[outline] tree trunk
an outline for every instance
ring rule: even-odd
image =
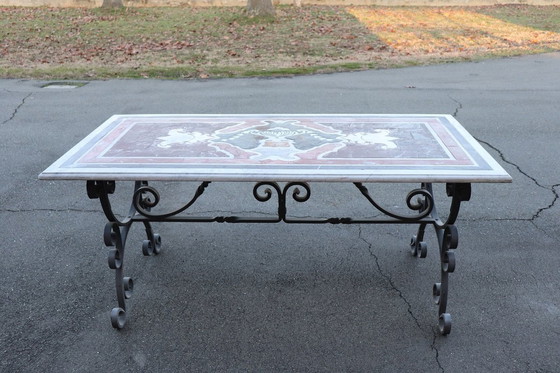
[[[247,14],[251,16],[275,16],[275,10],[271,0],[248,0],[246,10]]]
[[[123,1],[121,0],[103,0],[102,6],[100,7],[105,8],[120,8],[124,7]]]

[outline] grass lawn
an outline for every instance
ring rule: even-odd
[[[71,9],[7,7],[0,8],[0,78],[76,79],[137,78],[166,78],[170,79],[284,75],[382,68],[471,60],[560,50],[560,6],[503,5],[488,7],[374,7],[286,6],[278,7],[276,18],[249,18],[243,14],[243,8],[187,8]]]

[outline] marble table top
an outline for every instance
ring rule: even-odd
[[[335,182],[344,181],[367,182],[511,182],[511,177],[465,129],[450,115],[419,114],[401,115],[275,115],[115,115],[110,118],[39,175],[40,179],[92,180],[148,180],[219,181],[316,181]]]

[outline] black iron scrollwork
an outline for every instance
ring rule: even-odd
[[[253,195],[256,200],[260,202],[267,202],[272,198],[273,194],[272,189],[276,190],[277,195],[281,195],[282,193],[281,189],[278,183],[270,182],[259,182],[254,186],[253,191]]]
[[[299,182],[292,182],[285,185],[284,190],[284,195],[286,195],[288,190],[293,187],[294,189],[292,194],[292,198],[296,201],[302,203],[308,201],[311,195],[311,189],[307,183]]]
[[[147,183],[136,189],[133,196],[133,206],[138,213],[148,218],[156,220],[162,220],[169,217],[178,215],[191,207],[204,192],[210,182],[202,182],[197,189],[191,200],[179,209],[163,214],[153,214],[150,212],[152,208],[156,207],[160,201],[160,196],[158,191],[154,187],[147,185]]]
[[[376,202],[370,194],[366,186],[361,183],[356,182],[354,184],[360,191],[365,198],[378,210],[384,214],[395,219],[407,222],[414,221],[418,221],[430,215],[434,207],[434,200],[431,192],[425,188],[418,188],[411,191],[407,194],[406,203],[409,209],[419,212],[417,214],[410,216],[401,215],[390,211],[384,208]]]
[[[108,253],[108,266],[115,271],[115,281],[118,306],[112,309],[110,318],[112,326],[117,329],[122,329],[126,323],[126,300],[131,297],[134,285],[132,278],[124,276],[124,257],[126,244],[128,233],[138,210],[133,202],[130,207],[128,215],[120,220],[113,212],[109,197],[109,195],[115,192],[115,181],[87,181],[87,193],[90,198],[100,200],[103,210],[109,222],[106,224],[104,232],[104,243],[109,248]],[[161,237],[153,231],[149,221],[143,221],[148,239],[143,241],[142,250],[143,254],[147,256],[157,254],[161,251]],[[134,186],[134,195],[140,190],[144,190],[148,187],[147,182],[137,181]],[[141,201],[143,209],[148,210],[152,207],[153,202],[148,196]]]
[[[114,222],[110,222],[106,224],[104,235],[105,246],[110,247],[108,255],[108,261],[109,267],[115,271],[115,281],[118,306],[112,309],[111,314],[111,322],[113,327],[117,329],[123,328],[126,322],[126,305],[125,300],[131,297],[133,288],[133,280],[129,277],[124,277],[123,272],[124,253],[126,238],[129,226],[126,226],[122,231],[120,226]]]
[[[117,218],[113,212],[111,204],[109,199],[109,195],[115,193],[115,181],[87,181],[87,194],[90,199],[99,199],[101,203],[103,211],[109,221],[114,222],[121,226],[126,225],[130,223],[130,219],[133,213],[132,209],[130,210],[128,215],[126,218],[122,219]]]
[[[289,190],[293,188],[292,197],[296,202],[302,203],[308,201],[311,195],[311,190],[308,184],[303,182],[293,182],[287,183],[282,189],[279,184],[274,182],[258,182],[253,189],[253,197],[260,202],[267,202],[272,198],[273,194],[272,189],[276,192],[278,200],[278,217],[275,221],[293,222],[297,221],[287,218],[287,197]]]
[[[445,226],[454,224],[458,216],[459,211],[461,202],[465,201],[469,201],[471,196],[471,184],[467,183],[450,183],[446,185],[446,192],[448,196],[452,198],[449,215],[444,225]]]
[[[449,286],[448,274],[455,271],[455,258],[453,249],[457,248],[458,242],[458,233],[456,227],[453,225],[449,225],[444,230],[438,229],[437,233],[440,249],[441,277],[441,282],[434,284],[433,289],[433,295],[436,305],[438,305],[439,325],[440,334],[446,335],[450,333],[451,329],[451,315],[447,311],[447,306]]]
[[[440,257],[441,276],[440,282],[434,284],[432,293],[436,304],[438,305],[438,318],[439,330],[442,335],[450,334],[452,322],[451,316],[447,311],[447,307],[449,288],[449,274],[454,272],[456,264],[455,254],[453,250],[457,248],[458,244],[458,231],[455,225],[461,202],[470,200],[471,194],[471,185],[467,183],[451,183],[446,185],[446,192],[448,196],[452,198],[448,217],[444,222],[440,219],[434,206],[432,213],[433,223],[438,241]],[[417,234],[412,237],[411,244],[411,254],[422,258],[426,257],[427,247],[423,239],[427,223],[420,223]],[[432,193],[432,187],[430,183],[424,186]]]
[[[115,281],[118,305],[111,312],[111,324],[118,329],[123,328],[126,322],[126,300],[131,296],[133,288],[133,279],[124,276],[123,269],[125,247],[129,229],[134,222],[142,222],[145,228],[147,239],[142,242],[142,253],[147,256],[160,253],[161,247],[161,237],[153,232],[150,222],[159,221],[238,223],[274,223],[278,222],[312,224],[378,224],[382,223],[419,224],[418,230],[411,240],[411,253],[415,256],[423,258],[427,256],[427,246],[424,241],[425,229],[430,224],[434,226],[439,245],[441,273],[441,280],[433,286],[433,296],[438,306],[439,328],[442,335],[449,334],[451,329],[451,316],[447,311],[449,283],[448,275],[454,271],[456,264],[454,251],[458,244],[458,233],[455,225],[461,202],[470,200],[471,190],[470,184],[455,183],[447,184],[446,193],[452,199],[448,217],[444,220],[440,219],[437,213],[431,183],[422,183],[420,187],[412,190],[406,196],[406,205],[411,212],[408,216],[388,210],[376,202],[366,187],[361,183],[353,183],[371,205],[385,216],[360,219],[331,217],[327,218],[289,218],[287,210],[290,201],[301,203],[307,202],[311,196],[310,186],[304,182],[289,182],[282,186],[275,182],[259,182],[253,186],[253,197],[260,202],[277,201],[277,216],[256,217],[219,216],[215,217],[198,217],[183,213],[193,205],[205,191],[210,182],[202,182],[188,202],[178,209],[165,213],[155,213],[151,211],[159,205],[161,198],[160,193],[145,181],[137,181],[134,186],[134,191],[128,215],[119,219],[114,213],[108,196],[115,192],[115,181],[87,181],[87,196],[100,200],[104,213],[109,221],[105,226],[104,241],[109,250],[108,261],[109,267],[115,271]]]

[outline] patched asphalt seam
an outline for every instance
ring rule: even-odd
[[[392,280],[390,276],[383,272],[380,265],[378,256],[374,253],[372,249],[373,245],[365,239],[362,235],[362,229],[361,225],[358,225],[358,238],[367,245],[368,251],[374,259],[377,269],[380,275],[387,281],[391,288],[397,293],[399,297],[407,306],[407,311],[419,329],[423,331],[423,330],[417,318],[414,314],[412,310],[412,306],[403,294],[397,287]],[[437,339],[438,333],[432,329],[433,335],[434,335],[430,347],[435,353],[435,359],[441,372],[445,371],[442,366],[439,360],[439,351],[435,344]]]
[[[29,93],[28,95],[23,98],[19,105],[15,108],[10,117],[6,120],[2,122],[2,126],[3,125],[9,122],[14,119],[18,112],[20,108],[24,105],[26,101],[32,94],[33,93]]]

